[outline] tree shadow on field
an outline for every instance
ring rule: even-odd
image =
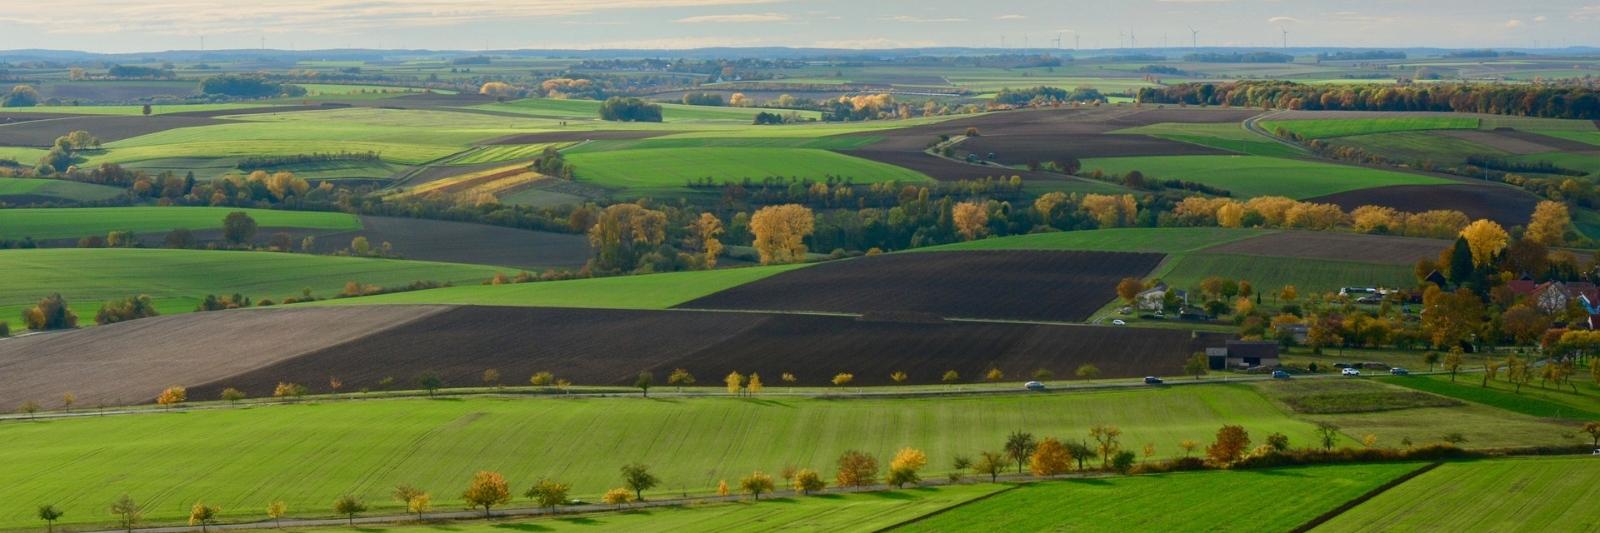
[[[1060,481],[1071,484],[1089,485],[1096,486],[1109,486],[1114,485],[1110,480],[1103,478],[1074,478],[1070,479],[1060,480]]]
[[[771,497],[759,501],[765,504],[768,503],[791,504],[795,504],[800,503],[798,499],[791,497]]]
[[[838,500],[843,499],[843,495],[839,494],[814,494],[809,497],[813,498],[831,500]]]
[[[1298,471],[1279,469],[1264,469],[1253,472],[1259,475],[1282,477],[1289,477],[1306,478],[1310,476]]]
[[[652,397],[647,400],[659,403],[677,404],[683,402],[683,399],[679,398],[672,398]]]
[[[754,399],[748,398],[743,400],[744,402],[758,405],[771,407],[794,408],[794,407],[791,403],[776,400],[760,399]]]
[[[866,493],[873,496],[884,499],[905,500],[910,500],[915,499],[915,497],[900,490],[895,490],[891,491],[878,491]]]
[[[601,524],[601,522],[592,517],[569,517],[567,518],[560,518],[556,520],[558,521],[576,525],[596,525]]]
[[[502,529],[520,531],[532,531],[536,532],[549,531],[555,530],[550,527],[537,524],[527,523],[506,523],[504,524],[496,524],[490,527],[497,529]]]

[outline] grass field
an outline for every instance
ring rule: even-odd
[[[90,235],[103,235],[114,230],[132,231],[137,234],[164,233],[176,228],[185,228],[193,230],[221,229],[224,218],[231,212],[245,211],[263,228],[272,227],[318,229],[340,231],[362,229],[360,219],[346,213],[291,211],[213,207],[112,207],[107,208],[41,209],[16,209],[0,210],[0,238],[11,239],[30,237],[36,239],[77,238]]]
[[[361,527],[362,533],[504,533],[509,530],[557,531],[750,532],[785,530],[810,531],[875,531],[1006,489],[1008,485],[984,483],[911,488],[896,491],[795,496],[784,486],[776,494],[764,496],[760,502],[749,501],[663,508],[640,509],[613,513],[600,513],[574,517],[493,523],[476,521],[434,526]],[[349,532],[348,528],[310,529],[290,529],[297,533],[328,533]]]
[[[242,294],[256,300],[267,298],[277,300],[298,295],[306,287],[319,297],[334,297],[350,281],[387,286],[402,285],[421,280],[475,284],[494,276],[494,267],[417,261],[357,258],[280,253],[150,249],[68,249],[0,250],[0,267],[5,283],[0,286],[0,320],[15,320],[21,309],[56,291],[63,295],[80,317],[80,324],[92,325],[95,312],[104,301],[143,294],[151,296],[160,312],[167,314],[190,312],[206,294]]]
[[[516,113],[549,118],[599,120],[598,112],[601,102],[594,100],[568,100],[532,98],[509,102],[479,105],[473,107],[480,109]],[[775,110],[755,108],[696,106],[662,103],[662,114],[664,122],[697,121],[734,121],[750,123],[758,112],[768,111],[786,115],[790,110]],[[813,111],[797,111],[804,118],[820,118],[820,113]]]
[[[612,277],[505,285],[472,285],[320,302],[316,304],[358,305],[375,304],[444,304],[637,309],[663,309],[707,295],[806,265],[797,264]]]
[[[904,168],[823,150],[791,148],[715,148],[702,148],[628,150],[571,154],[566,158],[576,166],[578,179],[605,187],[641,191],[682,188],[688,181],[711,177],[718,183],[749,178],[757,182],[768,177],[792,177],[822,181],[831,176],[848,178],[857,184],[893,181],[906,183],[930,181],[927,176]]]
[[[1393,384],[1468,401],[1535,417],[1567,419],[1577,421],[1600,421],[1600,389],[1581,375],[1573,382],[1580,392],[1575,392],[1570,388],[1543,387],[1537,382],[1522,386],[1520,393],[1506,381],[1503,369],[1500,378],[1490,382],[1484,388],[1481,374],[1470,374],[1459,376],[1453,382],[1448,375],[1424,376],[1411,379],[1401,378],[1379,378]],[[1481,367],[1481,360],[1471,360],[1468,367]]]
[[[1217,471],[1035,483],[955,508],[895,531],[1254,531],[1288,531],[1366,492],[1421,466],[1413,463],[1309,467],[1246,471]]]
[[[0,200],[16,196],[39,197],[78,202],[106,200],[121,195],[124,190],[116,187],[61,180],[25,178],[0,178]]]
[[[387,495],[396,483],[411,483],[433,493],[436,509],[462,507],[458,495],[474,471],[487,469],[503,472],[518,493],[543,476],[572,483],[574,497],[590,499],[620,484],[617,467],[636,460],[650,465],[663,482],[652,494],[709,493],[721,479],[735,480],[756,468],[775,473],[788,464],[830,471],[836,456],[846,449],[860,449],[886,460],[898,447],[915,446],[929,454],[928,476],[942,475],[955,455],[1000,449],[1007,433],[1021,428],[1042,436],[1086,439],[1088,427],[1099,422],[1119,425],[1128,448],[1154,443],[1160,457],[1178,456],[1181,439],[1208,441],[1224,422],[1244,425],[1254,436],[1283,431],[1294,442],[1311,442],[1314,426],[1291,419],[1248,387],[1220,385],[1148,390],[960,398],[847,400],[772,398],[639,399],[635,398],[386,400],[293,405],[0,424],[0,462],[15,467],[0,470],[0,528],[37,527],[31,512],[43,501],[66,509],[66,523],[108,523],[103,507],[125,492],[145,506],[146,519],[160,524],[182,520],[197,499],[222,507],[226,519],[259,519],[267,502],[282,498],[295,514],[327,515],[335,496],[348,493],[362,497],[379,512],[397,509]]]
[[[1053,232],[994,238],[916,249],[920,251],[998,250],[1066,250],[1176,253],[1202,249],[1226,243],[1271,233],[1267,230],[1192,227],[1194,228],[1126,228],[1080,231]]]
[[[1260,125],[1267,131],[1275,133],[1279,127],[1307,139],[1321,139],[1347,136],[1408,131],[1454,129],[1477,129],[1480,123],[1478,118],[1468,117],[1422,116],[1418,117],[1390,118],[1334,119],[1263,121]]]
[[[555,147],[559,149],[567,145],[567,143],[542,143],[540,144],[512,145],[494,145],[481,147],[461,157],[455,158],[448,162],[453,165],[466,165],[521,160],[530,160],[537,157],[548,147]]]
[[[1513,459],[1446,464],[1406,482],[1342,514],[1313,531],[1320,532],[1413,531],[1484,531],[1507,532],[1588,531],[1600,529],[1600,508],[1593,503],[1600,500],[1600,461],[1586,457]]]
[[[574,154],[632,149],[728,147],[726,148],[809,148],[833,150],[848,150],[863,147],[882,140],[880,136],[835,136],[801,137],[665,137],[630,140],[595,140],[572,149],[567,153]]]
[[[1303,155],[1303,152],[1279,142],[1265,138],[1234,123],[1162,123],[1114,131],[1111,134],[1139,134],[1148,135],[1236,152],[1243,154],[1274,157],[1292,157]]]
[[[1468,156],[1499,157],[1510,156],[1505,151],[1479,143],[1426,131],[1409,131],[1341,137],[1330,142],[1333,146],[1353,146],[1372,154],[1405,162],[1428,161],[1444,164],[1455,164],[1464,162]]]
[[[1589,144],[1600,147],[1600,131],[1577,131],[1555,130],[1536,131],[1538,133]]]
[[[1408,287],[1416,284],[1411,266],[1308,259],[1303,258],[1203,253],[1191,253],[1171,257],[1152,274],[1179,288],[1194,288],[1206,277],[1219,276],[1229,279],[1246,280],[1267,296],[1268,301],[1283,285],[1294,284],[1303,298],[1311,293],[1336,292],[1342,287],[1353,286],[1376,287]]]
[[[1591,175],[1600,175],[1600,147],[1592,152],[1571,153],[1567,152],[1556,152],[1524,155],[1508,158],[1512,161],[1531,163],[1544,162],[1549,162],[1559,167],[1587,172]]]
[[[1429,185],[1455,183],[1445,179],[1370,168],[1259,156],[1160,156],[1152,157],[1095,158],[1082,161],[1084,170],[1098,169],[1117,174],[1137,170],[1152,178],[1193,181],[1228,190],[1239,198],[1272,195],[1300,198],[1310,198],[1347,191],[1394,185]]]

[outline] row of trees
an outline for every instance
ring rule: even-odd
[[[1350,84],[1304,84],[1286,81],[1240,81],[1224,83],[1190,83],[1138,89],[1137,102],[1313,110],[1424,111],[1464,112],[1592,120],[1600,119],[1600,90],[1579,85],[1535,84],[1471,84],[1467,83],[1412,85]]]

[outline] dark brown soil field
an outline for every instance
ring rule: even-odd
[[[1144,277],[1162,260],[1162,254],[1042,251],[968,251],[889,254],[821,264],[780,274],[684,303],[678,308],[832,312],[847,313],[914,312],[949,318],[975,318],[1071,322],[1082,321],[1115,297],[1114,286],[1122,277]]]
[[[45,333],[0,340],[0,408],[11,409],[29,399],[55,409],[64,393],[75,393],[80,407],[152,402],[161,389],[174,384],[195,385],[227,377],[426,318],[447,310],[443,307],[409,306],[405,307],[372,307],[356,314],[340,308],[260,309],[165,316],[66,332]],[[214,393],[204,397],[191,394],[190,399],[215,399]]]
[[[1116,134],[1100,134],[1022,135],[986,134],[980,137],[966,140],[956,145],[957,155],[975,154],[980,158],[987,158],[993,153],[993,160],[1008,165],[1023,165],[1033,162],[1047,162],[1069,157],[1075,158],[1186,155],[1218,155],[1234,153],[1214,148],[1144,135]]]
[[[490,145],[510,145],[533,144],[561,142],[575,142],[587,140],[631,140],[655,137],[673,133],[666,131],[641,131],[581,130],[572,131],[557,131],[515,135],[499,138],[483,143]]]
[[[903,151],[887,150],[872,149],[841,152],[849,155],[898,166],[919,172],[941,181],[977,180],[987,177],[999,177],[1020,176],[1028,182],[1039,181],[1059,181],[1073,178],[1057,174],[1016,169],[981,166],[954,161],[931,155],[918,150]]]
[[[1529,193],[1508,187],[1462,183],[1451,185],[1410,185],[1382,187],[1345,192],[1311,199],[1309,201],[1339,204],[1346,211],[1364,205],[1379,205],[1410,212],[1444,209],[1459,210],[1474,219],[1485,218],[1493,220],[1507,227],[1527,224],[1538,199]]]
[[[1572,140],[1549,136],[1531,132],[1515,130],[1494,130],[1497,135],[1525,142],[1548,147],[1545,151],[1592,151],[1596,149],[1594,145]]]
[[[525,384],[533,373],[544,370],[583,385],[631,385],[640,370],[653,371],[658,387],[665,387],[665,375],[675,368],[686,368],[704,384],[713,384],[730,371],[758,372],[770,386],[782,386],[778,378],[785,371],[796,375],[799,385],[823,386],[838,372],[854,373],[856,385],[884,385],[895,370],[907,372],[911,383],[936,384],[943,372],[953,369],[972,382],[991,366],[999,367],[1010,380],[1020,380],[1042,367],[1064,377],[1083,363],[1094,363],[1106,378],[1180,374],[1183,360],[1193,349],[1188,331],[1031,324],[871,322],[846,317],[679,311],[641,311],[529,308],[463,307],[345,343],[189,389],[192,398],[214,398],[223,387],[237,387],[255,396],[269,395],[278,381],[302,383],[324,393],[330,375],[343,380],[345,390],[378,389],[380,380],[392,376],[401,388],[415,388],[415,378],[428,372],[441,377],[447,386],[480,386],[484,369],[498,369],[506,384]],[[345,308],[354,316],[371,308]]]
[[[78,116],[76,115],[53,113],[10,113],[0,110],[0,125],[40,120],[64,118]]]
[[[88,131],[103,142],[110,142],[176,128],[221,124],[227,122],[209,118],[156,115],[152,116],[76,116],[47,120],[38,120],[0,126],[0,146],[15,146],[48,147],[56,138],[77,130]]]
[[[1408,237],[1338,233],[1285,231],[1232,242],[1208,248],[1203,252],[1352,261],[1375,263],[1410,265],[1423,258],[1436,259],[1440,251],[1452,245],[1450,241]]]
[[[1511,130],[1492,131],[1470,130],[1440,130],[1429,133],[1436,135],[1460,139],[1515,155],[1524,155],[1554,151],[1555,149],[1547,145],[1510,135]]]

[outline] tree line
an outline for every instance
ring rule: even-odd
[[[1468,83],[1397,85],[1363,84],[1359,85],[1305,84],[1287,81],[1246,81],[1220,83],[1198,82],[1139,89],[1136,96],[1139,103],[1152,103],[1315,110],[1418,111],[1461,112],[1591,120],[1600,119],[1600,90],[1583,85],[1539,84],[1478,84]]]

